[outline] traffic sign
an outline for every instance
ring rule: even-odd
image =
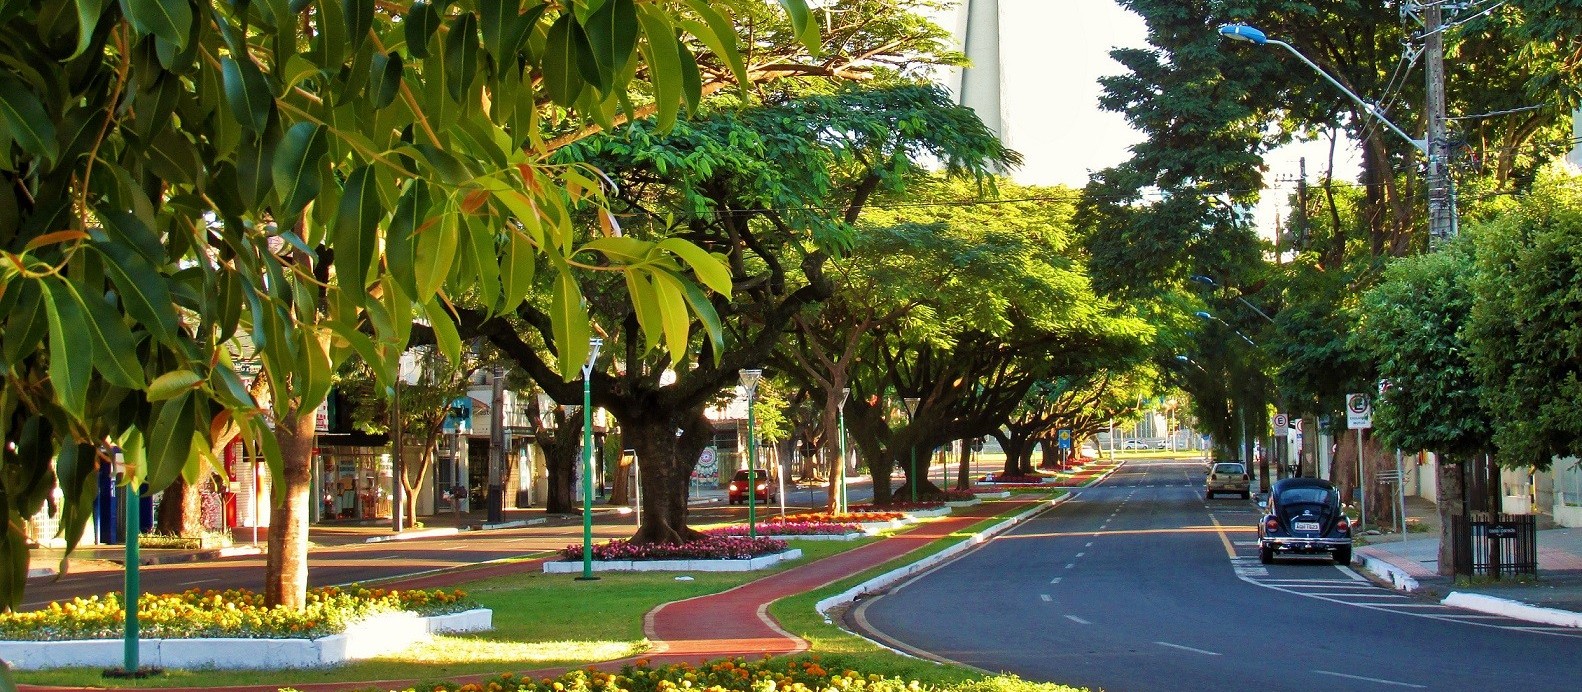
[[[1283,413],[1276,413],[1273,422],[1273,436],[1282,438],[1287,436],[1289,427],[1289,420],[1287,414]]]
[[[1372,415],[1371,402],[1366,394],[1348,394],[1346,398],[1347,420],[1347,428],[1355,430],[1372,428]]]
[[[1063,428],[1058,430],[1057,435],[1058,445],[1061,450],[1070,450],[1072,446],[1072,430]]]

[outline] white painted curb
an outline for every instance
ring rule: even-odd
[[[979,492],[975,491],[975,497],[980,500],[987,499],[1006,499],[1011,496],[1011,492],[1002,490],[1003,491],[985,491]]]
[[[970,500],[947,501],[946,505],[953,508],[969,507],[974,505],[981,504],[982,500],[976,496]]]
[[[1582,628],[1582,613],[1530,605],[1516,601],[1479,594],[1460,592],[1453,592],[1441,601],[1443,605],[1533,622],[1565,627]]]
[[[432,632],[471,632],[492,629],[492,610],[476,609],[458,613],[424,618],[409,612],[386,613],[350,626],[346,632],[313,639],[217,638],[165,639],[140,639],[139,659],[148,666],[176,669],[265,669],[322,667],[392,653],[429,638]],[[56,641],[0,641],[0,655],[13,669],[34,670],[68,667],[114,667],[124,662],[124,641],[119,639]]]
[[[953,511],[949,505],[937,508],[925,510],[905,511],[904,513],[910,516],[913,520],[929,518],[934,518],[949,515]]]
[[[771,566],[783,561],[798,559],[803,555],[801,549],[791,549],[783,552],[744,560],[721,559],[717,560],[645,560],[603,561],[595,560],[591,562],[593,571],[635,571],[639,572],[664,571],[730,572],[753,571]],[[558,574],[580,573],[584,563],[580,559],[547,561],[542,564],[544,573]]]
[[[374,543],[417,539],[424,538],[459,535],[460,530],[453,527],[447,528],[438,528],[404,532],[397,534],[375,536],[365,539],[365,543]]]
[[[1382,559],[1364,554],[1356,553],[1354,559],[1360,561],[1360,566],[1366,571],[1381,579],[1390,583],[1394,589],[1406,592],[1414,592],[1420,588],[1419,582],[1400,568]]]
[[[953,546],[911,564],[906,565],[863,582],[845,591],[821,600],[815,604],[815,610],[821,615],[826,615],[830,609],[852,603],[860,597],[883,588],[948,560],[976,546],[1024,521],[1035,514],[1062,503],[1074,496],[1070,492],[1060,497],[1041,503],[1023,512],[992,526]]]
[[[849,541],[864,537],[869,534],[859,531],[850,533],[838,534],[772,535],[767,535],[764,537],[783,541],[798,540],[821,541]]]

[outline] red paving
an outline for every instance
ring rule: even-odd
[[[640,657],[659,663],[698,662],[722,657],[796,653],[808,648],[805,641],[781,629],[766,612],[770,603],[785,597],[807,592],[891,561],[987,518],[1011,510],[1034,506],[1038,501],[1016,499],[984,502],[920,524],[910,530],[864,546],[780,572],[721,593],[661,605],[645,616],[645,633],[655,647]],[[479,579],[541,570],[542,559],[439,572],[383,584],[400,588],[447,588]],[[374,681],[298,684],[293,687],[304,692],[339,692],[358,689],[404,689],[421,680]],[[281,683],[218,688],[228,692],[277,692]],[[448,678],[461,683],[493,679],[498,672]],[[568,668],[522,671],[523,676],[541,677],[558,675]],[[598,668],[615,670],[639,657],[596,663]],[[21,685],[20,690],[59,692],[65,690],[90,689]],[[164,692],[200,692],[217,688],[159,687]]]

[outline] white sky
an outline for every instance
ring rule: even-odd
[[[1114,0],[1001,0],[1002,95],[1006,102],[1005,129],[1012,146],[1025,156],[1024,167],[1012,175],[1021,183],[1062,184],[1080,189],[1087,181],[1089,173],[1124,161],[1130,156],[1129,147],[1142,139],[1119,114],[1100,110],[1098,77],[1122,73],[1124,69],[1107,55],[1115,47],[1146,47],[1146,31],[1142,18],[1120,7]],[[1282,179],[1295,181],[1299,157],[1306,156],[1309,182],[1318,180],[1329,154],[1326,141],[1289,146],[1266,157],[1266,179],[1278,188],[1266,191],[1255,215],[1266,236],[1271,233],[1276,212],[1281,215],[1294,182],[1276,183]],[[1336,150],[1337,179],[1355,180],[1360,155],[1344,140]]]

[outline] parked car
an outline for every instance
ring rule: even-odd
[[[1244,499],[1250,499],[1250,477],[1243,463],[1236,461],[1220,461],[1212,464],[1208,470],[1205,493],[1206,499],[1213,499],[1217,493],[1228,493],[1240,495]]]
[[[1120,448],[1124,450],[1146,450],[1150,448],[1146,443],[1139,440],[1130,439],[1123,442]]]
[[[1336,563],[1344,565],[1351,562],[1353,540],[1349,519],[1341,510],[1339,493],[1329,481],[1312,478],[1287,478],[1274,483],[1265,506],[1265,514],[1258,527],[1261,563],[1270,564],[1277,555],[1298,555],[1331,554]]]
[[[1167,450],[1169,446],[1168,440],[1163,440],[1156,442],[1152,447],[1157,450]]]
[[[748,470],[738,470],[728,486],[728,503],[733,504],[745,504],[747,500]],[[775,501],[774,488],[769,482],[766,472],[760,469],[752,473],[757,482],[754,502],[765,504]]]

